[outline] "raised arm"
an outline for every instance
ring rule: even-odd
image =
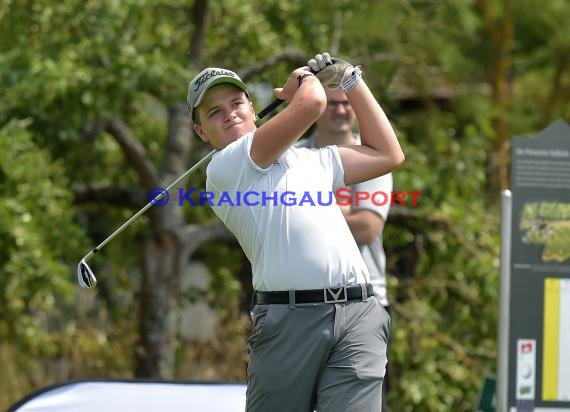
[[[313,75],[308,67],[302,67],[294,70],[291,74],[283,87],[274,90],[275,96],[288,102],[288,106],[283,110],[258,128],[254,134],[250,154],[253,161],[259,166],[263,168],[267,167],[297,141],[303,134],[319,117],[323,112],[326,106],[326,96],[321,82]]]
[[[325,53],[308,62],[311,68],[317,72],[317,76],[322,79],[325,84],[341,87],[345,93],[354,111],[360,127],[361,145],[340,146],[339,151],[345,174],[345,184],[349,185],[372,179],[389,173],[403,163],[405,158],[395,133],[385,113],[362,78],[360,69],[347,64],[347,68],[341,73],[327,73],[328,69],[327,60],[332,61],[329,55]]]
[[[345,183],[348,185],[364,181],[387,174],[402,164],[405,158],[395,133],[387,117],[362,78],[355,87],[346,93],[348,99],[354,111],[359,123],[362,146],[345,146],[339,148],[345,174]]]

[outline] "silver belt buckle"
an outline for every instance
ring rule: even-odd
[[[324,288],[324,303],[340,303],[347,302],[347,286],[338,286],[340,287]]]

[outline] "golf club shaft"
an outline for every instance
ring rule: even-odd
[[[215,148],[206,155],[193,166],[175,180],[158,195],[154,198],[116,230],[107,238],[87,254],[83,259],[87,260],[96,253],[134,221],[144,213],[159,200],[173,187],[199,167],[211,157],[216,152]]]
[[[108,243],[119,234],[135,220],[143,214],[159,200],[173,187],[208,160],[209,160],[216,151],[215,148],[206,155],[193,166],[175,180],[161,193],[154,198],[135,214],[124,223],[109,236],[87,254],[81,261],[86,261],[89,259],[100,250]],[[264,117],[285,101],[280,99],[276,99],[264,109],[256,116],[256,121]]]
[[[264,117],[284,102],[285,101],[280,99],[276,99],[271,103],[270,103],[267,107],[260,111],[258,115],[256,116],[256,120],[262,119]]]

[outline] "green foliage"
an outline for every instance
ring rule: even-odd
[[[9,353],[12,346],[19,349],[13,356],[14,362],[18,364],[20,374],[33,376],[38,366],[32,359],[52,356],[58,353],[58,342],[63,331],[54,325],[68,322],[61,318],[68,307],[73,304],[73,279],[75,275],[75,258],[86,244],[83,232],[75,222],[71,205],[72,196],[60,161],[56,161],[44,150],[35,145],[27,128],[28,121],[12,121],[0,128],[0,249],[0,341],[1,350]],[[16,384],[18,377],[9,367],[0,372],[0,378],[8,388],[20,389]]]
[[[8,119],[32,116],[31,130],[38,133],[35,138],[62,155],[77,147],[69,144],[79,139],[86,129],[109,114],[128,114],[134,110],[133,106],[145,93],[153,95],[169,103],[182,96],[180,79],[186,75],[180,60],[172,60],[173,48],[171,30],[165,29],[159,20],[154,21],[152,12],[137,2],[95,1],[73,1],[43,5],[33,2],[30,8],[24,1],[10,6],[10,14],[4,18],[14,30],[5,37],[13,41],[13,47],[0,57],[0,64],[8,69],[0,73],[4,89],[0,109],[0,124]],[[28,24],[9,17],[26,15],[34,23]]]
[[[0,309],[6,322],[0,332],[0,339],[15,341],[34,351],[50,350],[42,342],[46,337],[36,316],[40,314],[44,317],[56,308],[56,301],[60,299],[69,302],[73,291],[69,280],[73,271],[70,264],[85,242],[81,231],[74,221],[71,207],[71,196],[61,164],[52,160],[46,152],[34,145],[24,123],[13,121],[0,129],[0,190],[2,194],[0,201],[0,250],[2,255],[0,261],[0,289],[2,293],[0,300]],[[73,244],[69,243],[68,239],[74,239]]]
[[[413,278],[398,278],[403,273],[394,273],[389,283],[394,309],[393,339],[391,349],[392,385],[390,395],[390,405],[398,405],[398,410],[411,411],[469,410],[473,405],[482,377],[495,370],[495,322],[497,318],[498,262],[496,256],[498,248],[498,217],[496,199],[485,193],[486,147],[482,129],[476,122],[484,120],[465,115],[469,110],[460,110],[462,102],[473,107],[474,100],[465,102],[460,98],[456,103],[458,107],[458,114],[442,114],[435,110],[408,116],[401,127],[409,132],[403,139],[408,162],[395,173],[395,190],[422,191],[418,198],[418,207],[412,210],[422,218],[407,223],[400,221],[395,226],[389,219],[384,234],[389,260],[396,258],[389,253],[402,247],[417,248],[420,259]]]

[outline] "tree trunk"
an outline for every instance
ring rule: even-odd
[[[204,41],[206,33],[209,10],[208,0],[195,0],[193,8],[191,10],[191,19],[193,23],[194,29],[190,42],[189,62],[196,66],[200,66],[202,61],[202,53]]]
[[[181,234],[185,225],[183,212],[176,199],[179,188],[184,188],[184,182],[181,182],[170,190],[171,199],[166,205],[153,207],[149,211],[152,231],[145,243],[143,261],[143,277],[141,289],[139,316],[139,341],[135,353],[135,373],[137,377],[168,379],[174,379],[177,321],[177,317],[179,306],[180,276],[183,267],[189,260],[185,245],[186,240]],[[186,170],[192,146],[192,136],[188,114],[184,104],[177,104],[169,112],[169,131],[164,159],[160,172],[160,186],[165,189]]]
[[[512,63],[513,26],[512,7],[512,0],[502,0],[502,8],[500,17],[493,16],[491,4],[486,0],[478,0],[478,5],[481,11],[486,28],[492,40],[489,65],[490,69],[490,80],[496,112],[492,122],[495,134],[492,140],[492,149],[488,165],[488,179],[490,191],[496,192],[509,187],[510,175],[510,162],[508,146],[511,137],[510,132],[510,125],[508,119],[511,101],[511,93],[510,74]]]
[[[178,293],[180,281],[179,277],[178,256],[180,246],[176,235],[167,231],[162,231],[149,238],[146,242],[144,250],[144,268],[140,302],[139,343],[135,352],[136,366],[135,375],[139,377],[169,379],[173,379],[174,369],[176,337],[176,318],[179,297]]]

